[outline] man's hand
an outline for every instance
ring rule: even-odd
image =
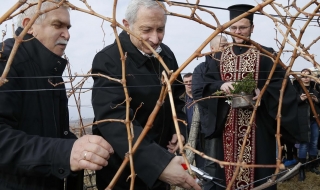
[[[260,93],[260,89],[256,88],[255,91],[256,96],[252,98],[254,99],[252,100],[257,100]]]
[[[192,188],[196,190],[201,190],[201,187],[197,184],[195,179],[185,171],[181,164],[184,164],[184,160],[183,157],[179,156],[175,156],[167,166],[162,173],[159,178],[159,180],[163,181],[171,185],[173,185],[188,189],[192,189]]]
[[[175,153],[178,149],[179,147],[178,142],[178,138],[177,134],[174,134],[172,137],[171,141],[169,141],[169,144],[167,146],[169,152],[171,153]],[[182,142],[184,145],[185,140],[183,136],[181,135]]]
[[[228,94],[231,94],[231,90],[234,90],[234,88],[232,84],[235,82],[225,82],[225,83],[221,85],[220,90],[221,90]]]
[[[72,171],[76,171],[84,169],[95,170],[99,170],[101,169],[108,164],[107,160],[108,160],[110,156],[114,151],[110,144],[105,140],[102,137],[94,135],[85,135],[75,141],[72,148],[70,158],[70,166]]]

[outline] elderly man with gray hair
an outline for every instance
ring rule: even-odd
[[[166,97],[153,123],[152,127],[142,142],[133,156],[134,166],[136,175],[134,190],[146,190],[150,189],[164,190],[170,188],[168,184],[180,186],[188,189],[192,188],[200,190],[199,186],[196,182],[194,178],[187,173],[182,166],[184,159],[180,156],[175,156],[174,152],[177,150],[177,135],[175,131],[169,98]],[[126,83],[130,99],[130,119],[133,119],[132,124],[132,129],[134,136],[133,143],[135,143],[154,108],[158,103],[157,101],[162,87],[161,74],[164,69],[160,62],[155,57],[150,49],[139,39],[123,30],[119,36],[120,42],[123,50],[126,54],[125,66],[126,76]],[[165,12],[162,7],[165,4],[151,0],[132,0],[129,4],[123,24],[131,32],[147,42],[162,58],[170,70],[176,70],[178,67],[175,57],[171,50],[162,42],[165,32],[166,17]],[[92,102],[96,120],[113,119],[125,119],[126,113],[126,105],[122,103],[125,99],[123,88],[121,84],[101,77],[93,77],[94,81],[94,86],[92,94]],[[119,168],[124,158],[128,152],[128,138],[125,124],[118,122],[102,122],[93,128],[94,134],[99,134],[109,141],[116,153],[109,160],[109,165],[97,173],[97,183],[98,189],[102,189],[106,188]],[[95,57],[93,61],[92,71],[93,75],[99,73],[120,79],[122,75],[122,68],[120,55],[117,42],[116,41],[102,50]],[[172,91],[174,98],[178,118],[185,119],[185,114],[181,111],[184,105],[183,101],[179,100],[179,95],[184,92],[184,88],[176,82],[172,86]],[[127,179],[131,174],[129,166],[127,166],[119,178],[114,190],[127,190],[130,186],[130,180]],[[185,127],[181,122],[180,131],[185,131]],[[177,81],[183,81],[180,75]]]
[[[107,165],[107,161],[113,150],[109,143],[99,136],[87,135],[78,139],[69,130],[68,100],[66,96],[66,90],[61,77],[67,63],[62,57],[70,36],[68,29],[71,27],[68,7],[62,6],[40,16],[28,31],[17,51],[8,74],[9,81],[0,87],[0,161],[0,190],[49,190],[82,189],[83,176],[80,171],[84,169],[98,170]],[[0,63],[0,73],[3,72],[15,41],[14,37],[1,42]],[[28,24],[37,11],[37,6],[33,6],[19,16],[18,23],[19,28],[15,31],[18,36]],[[43,2],[41,10],[52,8],[56,4],[51,2]],[[28,0],[28,3],[37,3],[39,0]],[[50,83],[62,83],[55,87]]]

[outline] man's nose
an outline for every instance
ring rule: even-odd
[[[61,37],[65,38],[63,39],[69,40],[70,38],[70,34],[68,29],[64,29],[62,33],[61,32]]]
[[[149,38],[149,42],[150,41],[154,44],[156,45],[157,43],[158,45],[160,40],[159,39],[158,33],[155,31],[151,33]]]

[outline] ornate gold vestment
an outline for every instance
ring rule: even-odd
[[[253,48],[249,48],[245,53],[237,55],[234,53],[231,46],[226,48],[221,55],[220,69],[221,79],[224,81],[238,81],[244,78],[249,73],[253,73],[256,82],[258,81],[260,52]],[[237,163],[244,139],[252,113],[252,109],[241,108],[235,109],[231,108],[225,126],[223,133],[224,161]],[[243,158],[240,162],[244,162],[248,164],[255,164],[255,123],[254,121],[245,144]],[[232,189],[234,189],[246,186],[244,189],[253,189],[254,173],[254,168],[241,168]],[[226,185],[228,184],[232,178],[235,168],[234,166],[225,166]]]

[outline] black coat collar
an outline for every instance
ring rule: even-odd
[[[129,36],[126,31],[122,31],[119,36],[121,43],[124,52],[127,52],[130,57],[136,64],[138,68],[145,64],[150,58],[149,58],[146,56],[145,56],[135,47],[131,41]],[[170,59],[173,59],[171,55],[167,52],[167,49],[163,47],[165,45],[161,44],[160,47],[161,45],[162,50],[159,55],[162,57],[164,57],[164,56]]]
[[[48,49],[38,40],[31,35],[27,33],[24,38],[24,40],[27,40],[20,45],[24,48],[27,53],[29,58],[40,67],[43,72],[44,76],[48,75],[57,76],[61,76],[63,72],[65,69],[67,62],[67,60],[55,54]],[[23,29],[19,27],[16,31],[17,36],[21,33]]]

